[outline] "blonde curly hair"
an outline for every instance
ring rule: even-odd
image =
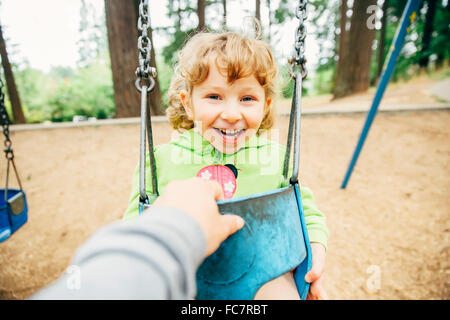
[[[190,98],[193,87],[206,79],[208,75],[210,57],[214,58],[217,68],[225,71],[229,83],[242,78],[254,75],[265,92],[264,116],[258,132],[270,129],[273,125],[273,108],[267,105],[267,100],[274,98],[276,91],[275,81],[277,76],[277,67],[272,54],[268,45],[261,40],[248,38],[233,32],[218,33],[202,32],[193,36],[179,53],[174,77],[172,78],[168,92],[168,107],[166,111],[169,122],[175,130],[194,128],[194,121],[189,118],[182,104],[180,93],[184,89]]]

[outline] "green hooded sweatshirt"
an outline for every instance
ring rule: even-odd
[[[240,150],[233,154],[223,154],[216,150],[212,145],[193,129],[189,129],[169,143],[154,147],[154,152],[156,164],[158,191],[162,195],[168,183],[173,180],[183,180],[195,177],[200,170],[209,165],[218,165],[233,164],[238,170],[236,182],[236,190],[233,198],[272,190],[288,186],[292,170],[292,164],[288,175],[288,179],[284,179],[283,174],[284,159],[286,150],[285,146],[279,144],[262,136],[253,135]],[[305,187],[300,187],[305,219],[310,241],[321,243],[327,249],[328,231],[326,225],[326,219],[323,213],[317,208],[311,190]],[[129,205],[124,215],[123,220],[136,218],[139,214],[139,163],[134,173],[132,189]],[[156,198],[153,194],[149,156],[147,153],[146,162],[146,191],[150,198],[151,204]]]

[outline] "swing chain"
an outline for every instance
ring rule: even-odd
[[[139,36],[137,46],[139,53],[138,59],[139,61],[139,65],[137,68],[135,73],[137,78],[135,84],[138,91],[142,92],[142,87],[140,83],[143,79],[148,80],[147,91],[148,93],[154,88],[155,84],[154,78],[156,77],[156,69],[150,65],[151,55],[151,42],[148,33],[151,27],[149,11],[149,0],[141,0],[139,6],[139,15],[137,24],[137,28],[141,33]]]
[[[304,22],[307,18],[307,12],[306,10],[307,0],[300,0],[296,9],[296,16],[299,20],[299,25],[296,30],[295,38],[295,42],[294,49],[292,55],[288,60],[289,64],[289,72],[294,79],[296,73],[294,70],[297,65],[300,69],[302,79],[305,79],[307,75],[305,49],[306,27]]]
[[[19,184],[20,190],[23,190],[21,182],[14,160],[14,154],[12,148],[12,142],[9,137],[9,126],[10,122],[7,111],[5,107],[5,102],[4,104],[5,96],[3,91],[4,83],[0,77],[0,118],[1,124],[5,138],[4,144],[5,148],[4,150],[7,161],[6,179],[5,196],[5,204],[8,200],[8,188],[9,172],[10,164],[11,162],[17,179]]]
[[[6,110],[4,102],[5,96],[3,91],[4,85],[4,84],[1,78],[0,79],[0,118],[3,131],[5,138],[4,144],[5,148],[4,150],[6,158],[9,160],[13,160],[14,159],[14,155],[13,151],[11,147],[12,143],[9,137],[9,125],[10,121]]]

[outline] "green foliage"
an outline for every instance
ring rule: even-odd
[[[334,87],[335,69],[327,68],[323,69],[319,68],[315,73],[312,79],[311,78],[313,89],[312,95],[319,95],[328,94],[332,92]]]
[[[290,98],[294,95],[293,94],[294,81],[290,79],[286,79],[288,80],[284,83],[284,85],[281,90],[281,94],[283,98]]]
[[[294,80],[291,76],[289,72],[289,66],[285,64],[280,64],[282,65],[278,65],[279,74],[278,79],[277,88],[279,88],[280,94],[282,98],[288,99],[292,98],[293,94],[294,86]],[[307,85],[306,84],[310,81],[307,79],[304,84],[302,94],[305,96],[309,94],[309,90]]]
[[[424,30],[427,7],[424,0],[419,9],[418,14],[414,22],[411,26],[402,50],[398,58],[392,78],[394,82],[400,80],[407,80],[417,72],[419,59],[424,55],[431,56],[434,60],[439,59],[444,62],[450,58],[450,30],[448,22],[450,19],[449,3],[441,0],[436,2],[436,10],[433,22],[433,31],[431,37],[430,48],[426,51],[422,51],[422,42]],[[386,59],[389,49],[392,43],[404,9],[407,2],[400,0],[389,0],[388,17],[384,55],[384,59]],[[374,78],[376,67],[372,63],[372,74]]]
[[[183,46],[189,38],[194,32],[194,29],[190,29],[186,31],[182,31],[178,29],[173,33],[172,38],[172,40],[167,46],[162,49],[162,54],[164,58],[164,62],[169,65],[174,65],[176,61],[177,56],[176,55],[177,53]]]
[[[437,59],[444,60],[448,60],[450,57],[450,28],[449,24],[450,18],[450,5],[448,2],[445,8],[440,0],[437,4],[436,13],[434,19],[434,31],[432,35],[431,44],[430,48],[431,53],[436,55]]]
[[[159,55],[156,59],[158,70],[158,79],[161,91],[164,107],[167,108],[168,104],[168,98],[167,94],[169,86],[170,86],[170,82],[173,76],[173,69],[170,64],[166,63],[164,58],[160,56]]]
[[[76,70],[66,67],[54,67],[47,73],[31,68],[26,60],[13,65],[14,76],[21,100],[23,110],[28,123],[35,123],[50,121],[72,121],[73,117],[77,115],[102,119],[114,116],[115,108],[114,95],[110,62],[107,48],[105,16],[104,12],[97,16],[91,0],[81,0],[80,42],[78,42],[80,59]],[[7,110],[11,108],[8,97],[6,101]]]
[[[78,65],[82,67],[89,65],[101,52],[107,51],[107,40],[106,19],[104,10],[99,16],[97,13],[93,4],[93,0],[81,0],[80,15],[80,23],[79,28],[80,40],[77,42],[78,46],[79,57]]]
[[[189,0],[169,0],[167,5],[168,11],[168,16],[174,23],[173,27],[163,29],[153,29],[157,31],[164,31],[165,35],[171,39],[168,45],[162,49],[161,54],[164,58],[164,62],[169,65],[173,65],[176,63],[177,53],[187,41],[197,30],[198,13],[197,12],[197,1]],[[206,30],[216,30],[211,26],[216,24],[216,29],[221,29],[223,26],[212,19],[206,18]],[[222,5],[221,1],[215,0],[207,0],[205,3],[206,7],[216,5],[217,9],[213,11],[217,12],[222,9]]]
[[[55,93],[48,102],[51,107],[51,121],[71,121],[74,115],[81,115],[89,117],[95,117],[99,119],[104,119],[114,114],[114,97],[113,88],[111,80],[112,78],[109,66],[102,63],[98,59],[86,68],[79,69],[73,78],[59,85]]]
[[[103,54],[96,59],[89,66],[75,70],[59,67],[54,68],[47,74],[40,71],[29,68],[14,71],[26,119],[30,123],[34,123],[48,121],[58,122],[63,121],[72,121],[74,115],[80,115],[102,119],[114,116],[115,109],[111,70],[109,64],[109,59]]]
[[[450,59],[450,31],[449,24],[450,18],[449,1],[437,0],[430,46],[429,50],[423,50],[423,39],[425,20],[427,9],[427,2],[432,0],[423,0],[416,19],[411,26],[400,55],[397,61],[392,80],[395,81],[408,79],[417,72],[419,59],[424,56],[430,56],[430,61],[436,63],[436,65],[443,64]],[[307,32],[314,33],[319,45],[319,64],[315,71],[313,86],[313,93],[327,93],[327,89],[332,91],[334,83],[334,74],[336,70],[337,53],[339,34],[338,29],[339,25],[341,1],[309,0],[309,20],[313,26]],[[386,39],[383,54],[385,62],[392,43],[404,9],[407,1],[403,0],[389,0],[387,13]],[[374,84],[378,65],[378,48],[374,47],[371,63],[371,82]],[[376,40],[381,36],[377,31]],[[284,6],[282,0],[279,6]]]
[[[284,23],[287,17],[288,18],[292,18],[295,16],[295,12],[292,11],[289,7],[288,0],[280,0],[279,6],[275,10],[273,17],[273,23],[280,24]]]
[[[285,64],[279,65],[278,88],[279,87],[280,88],[280,92],[282,97],[285,98],[291,98],[293,94],[293,81],[288,71],[289,67]]]
[[[337,61],[338,40],[339,38],[338,29],[340,18],[340,1],[336,0],[329,1],[323,0],[311,0],[308,2],[309,8],[309,13],[308,20],[313,24],[313,30],[307,30],[311,33],[314,33],[319,45],[319,65],[316,71],[319,72],[323,72],[330,69],[335,72]]]

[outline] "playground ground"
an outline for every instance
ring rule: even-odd
[[[326,272],[326,285],[331,299],[450,299],[450,196],[450,111],[423,112],[381,113],[376,118],[346,191],[339,188],[364,121],[364,114],[303,117],[302,124],[300,180],[313,190],[318,205],[327,216],[330,233]],[[65,271],[76,248],[86,240],[95,230],[109,222],[120,219],[127,205],[133,171],[138,161],[139,147],[139,125],[123,125],[12,132],[12,138],[16,161],[29,202],[29,221],[8,240],[0,245],[0,299],[23,299],[54,280]],[[419,82],[409,84],[409,89],[392,87],[387,93],[384,102],[393,104],[442,102],[427,94],[430,82]],[[155,144],[168,142],[171,131],[167,123],[154,123]],[[288,117],[278,117],[276,125],[280,130],[280,141],[285,141]],[[369,104],[373,93],[347,98],[347,105],[352,102]],[[310,108],[330,102],[323,98],[305,100],[305,108]],[[0,182],[5,179],[5,161],[1,161]],[[333,102],[346,104],[345,100]]]

